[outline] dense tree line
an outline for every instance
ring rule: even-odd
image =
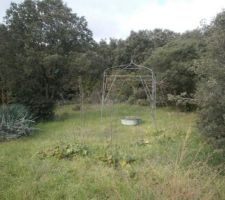
[[[69,68],[70,63],[68,61],[73,59],[80,54],[90,49],[92,49],[95,43],[92,38],[92,33],[87,27],[87,22],[83,17],[79,17],[75,14],[60,0],[49,1],[51,0],[37,1],[27,0],[20,4],[12,3],[10,8],[7,11],[5,19],[6,23],[2,25],[0,31],[2,43],[0,48],[1,56],[1,103],[8,103],[15,102],[27,105],[35,117],[48,118],[52,116],[52,112],[55,100],[67,93],[70,87],[68,87],[73,77],[71,76],[73,69]]]
[[[29,108],[33,115],[39,119],[46,119],[53,116],[53,107],[57,101],[76,99],[79,91],[79,84],[81,84],[86,94],[93,100],[98,101],[99,96],[95,98],[93,94],[100,96],[102,75],[105,68],[129,63],[132,58],[136,63],[151,67],[155,71],[157,78],[158,105],[176,105],[186,111],[198,108],[200,112],[200,118],[199,127],[202,132],[223,144],[225,143],[225,108],[224,93],[225,71],[224,67],[225,57],[225,12],[219,13],[213,21],[208,25],[198,29],[181,34],[168,30],[157,29],[153,30],[141,30],[137,32],[132,31],[126,40],[118,39],[111,39],[107,42],[103,40],[98,43],[94,41],[92,34],[84,17],[80,17],[69,8],[60,0],[26,0],[20,4],[12,3],[5,16],[5,23],[0,24],[0,104],[20,103]],[[125,88],[122,92],[123,100],[134,102],[143,96],[141,91]]]
[[[221,147],[225,147],[225,12],[220,12],[208,27],[205,28],[204,39],[207,45],[207,50],[202,56],[198,63],[197,73],[199,74],[200,78],[199,85],[198,89],[196,93],[196,97],[198,100],[200,110],[199,115],[200,117],[199,122],[199,126],[200,130],[204,135],[208,137],[217,145]]]

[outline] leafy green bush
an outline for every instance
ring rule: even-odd
[[[23,136],[27,136],[30,135],[33,129],[32,126],[34,123],[28,111],[24,106],[15,104],[13,104],[8,106],[3,104],[0,108],[0,139],[2,140],[16,138]]]
[[[210,141],[218,147],[225,147],[225,100],[224,96],[225,94],[225,90],[224,86],[225,82],[224,76],[225,74],[225,70],[223,73],[217,74],[219,76],[215,79],[212,79],[201,83],[198,89],[197,97],[198,99],[200,109],[199,112],[199,121],[198,126],[201,132],[204,136],[208,137]]]
[[[196,89],[196,85],[198,81],[198,75],[195,71],[195,64],[197,60],[201,58],[202,52],[205,51],[205,45],[202,40],[202,36],[200,31],[191,31],[193,32],[186,33],[169,42],[161,48],[157,48],[151,55],[144,63],[144,65],[150,67],[154,67],[154,71],[157,76],[157,105],[167,105],[166,98],[168,94],[173,94],[178,95],[186,91],[188,95],[195,93]]]
[[[146,93],[144,89],[145,88],[137,88],[135,92],[134,93],[135,98],[138,99],[146,99]]]
[[[148,106],[149,104],[148,100],[144,99],[138,99],[137,101],[137,105],[144,106]]]
[[[133,95],[129,97],[127,101],[127,103],[133,105],[131,104],[135,104],[136,100],[135,95],[134,97]]]
[[[13,102],[24,105],[30,112],[35,119],[40,121],[41,120],[46,120],[53,119],[54,115],[54,107],[57,99],[56,97],[52,97],[49,95],[42,94],[44,93],[44,88],[42,88],[42,90],[39,89],[41,82],[37,82],[40,80],[27,80],[29,79],[22,81],[21,80],[21,84],[20,88],[15,88],[14,95],[15,93],[15,99],[14,97]],[[35,83],[34,85],[31,81],[34,81]]]
[[[33,98],[28,104],[28,106],[33,116],[34,116],[39,120],[48,120],[53,118],[54,116],[54,108],[55,104],[54,100],[44,98],[40,97],[38,98]]]
[[[225,68],[224,64],[225,56],[225,11],[221,12],[223,13],[219,13],[208,29],[208,38],[205,39],[208,44],[208,52],[203,59],[202,59],[198,69],[199,74],[201,74],[201,81],[198,88],[196,96],[197,97],[200,109],[199,114],[199,128],[202,134],[208,137],[216,146],[221,148],[225,148],[225,86]]]
[[[168,94],[168,100],[171,104],[176,106],[180,110],[185,112],[190,111],[192,111],[196,109],[197,107],[197,103],[195,99],[194,100],[193,95],[188,96],[186,92],[181,93],[180,95],[176,95]]]

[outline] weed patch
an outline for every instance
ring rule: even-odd
[[[76,143],[78,144],[72,144],[74,145],[68,144],[58,145],[52,148],[49,148],[45,150],[38,152],[38,156],[43,159],[45,158],[54,157],[60,159],[70,159],[77,156],[83,156],[81,157],[89,156],[87,155],[91,153],[90,152],[89,148],[85,145],[80,144]]]

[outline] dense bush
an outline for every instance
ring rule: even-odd
[[[157,94],[160,100],[159,105],[162,105],[169,102],[164,102],[168,94],[178,95],[185,92],[189,95],[195,93],[196,88],[196,84],[198,80],[198,75],[195,71],[195,67],[196,60],[200,59],[202,53],[205,49],[205,44],[201,41],[202,36],[201,32],[197,31],[192,31],[194,32],[184,34],[171,41],[162,47],[156,49],[149,58],[145,61],[144,65],[148,66],[154,69],[157,76]]]
[[[42,119],[43,120],[49,120],[53,118],[54,116],[54,107],[55,103],[54,100],[38,97],[35,100],[35,98],[31,100],[28,104],[28,105],[33,116],[35,116],[35,120],[36,118],[38,121]]]
[[[138,99],[136,102],[137,105],[146,106],[150,105],[150,102],[146,99]]]
[[[199,125],[200,130],[202,134],[208,137],[215,144],[219,147],[225,147],[225,84],[225,65],[224,67],[225,55],[225,11],[218,15],[209,27],[207,31],[208,54],[204,58],[201,63],[198,73],[200,73],[202,78],[197,93],[197,97],[200,109],[199,116],[200,116]]]
[[[201,132],[204,136],[206,136],[217,146],[221,147],[225,147],[225,94],[225,90],[224,86],[225,82],[225,79],[221,77],[221,80],[210,80],[205,84],[203,81],[202,83],[198,90],[198,94],[197,95],[199,103],[200,110],[199,113],[200,118],[199,119],[199,128]]]
[[[2,140],[6,139],[17,138],[22,136],[26,136],[30,135],[33,130],[32,124],[33,126],[34,122],[31,117],[31,116],[28,111],[24,106],[20,105],[12,104],[14,105],[2,105],[0,108],[0,139]]]
[[[185,92],[181,93],[180,95],[176,95],[168,94],[168,100],[172,105],[176,106],[179,110],[184,111],[192,111],[196,109],[197,107],[197,103],[195,99],[194,100],[193,95],[187,95],[187,93]]]
[[[131,95],[133,96],[129,96],[129,99],[128,97],[127,103],[133,105],[131,104],[135,104],[136,100],[135,96]]]

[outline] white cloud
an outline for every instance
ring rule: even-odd
[[[146,6],[140,8],[138,12],[131,16],[127,23],[127,31],[131,29],[135,30],[144,29],[163,28],[167,28],[179,32],[183,32],[187,30],[191,30],[198,27],[200,25],[200,21],[204,19],[209,22],[215,17],[218,12],[222,11],[222,8],[225,8],[225,1],[223,0],[205,1],[207,0],[182,0],[178,1],[174,0],[167,0],[163,5],[159,5],[156,1],[150,3]]]
[[[205,20],[209,23],[225,6],[225,0],[150,0],[113,0],[109,1],[99,0],[77,0],[77,10],[74,5],[74,11],[86,16],[87,19],[96,39],[113,37],[118,38],[124,38],[128,36],[131,30],[150,29],[158,28],[169,29],[178,32],[182,32],[196,28],[200,25],[201,20]],[[67,0],[69,6],[73,7],[74,4],[72,0]]]
[[[94,37],[97,41],[103,38],[115,37],[113,38],[124,38],[128,36],[131,30],[150,29],[159,28],[168,29],[179,32],[183,32],[187,30],[191,30],[198,27],[202,19],[205,19],[209,22],[219,12],[225,7],[225,0],[109,0],[111,1],[103,0],[64,0],[70,8],[80,16],[85,16],[89,24],[89,28],[93,31]],[[0,0],[0,17],[3,17],[5,11],[9,6],[11,0]],[[22,2],[22,0],[12,0],[18,2]]]

